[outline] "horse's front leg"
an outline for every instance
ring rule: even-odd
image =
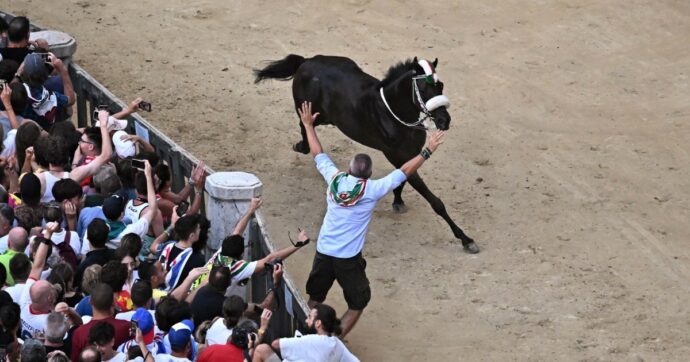
[[[298,142],[293,145],[293,151],[298,152],[303,154],[307,154],[310,152],[310,148],[308,142],[306,132],[306,130],[304,126],[300,120],[299,124],[301,132],[302,140]]]
[[[393,190],[394,198],[394,200],[392,204],[392,208],[394,212],[399,213],[403,213],[407,212],[407,207],[404,202],[402,198],[402,192],[405,185],[405,181],[402,184]]]

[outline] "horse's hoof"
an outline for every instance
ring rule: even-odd
[[[292,147],[293,151],[298,152],[304,154],[308,154],[310,151],[308,144],[306,147],[303,141],[302,141],[295,143]]]
[[[479,253],[480,249],[479,248],[475,242],[471,241],[471,242],[464,244],[463,245],[464,251],[470,254],[475,254]]]
[[[407,212],[408,210],[407,206],[403,203],[398,203],[400,204],[393,203],[392,206],[393,211],[398,214],[402,214]]]

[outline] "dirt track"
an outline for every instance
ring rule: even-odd
[[[371,74],[380,77],[391,64],[412,56],[440,59],[439,71],[453,105],[450,139],[421,171],[429,185],[444,200],[450,212],[484,250],[477,257],[464,254],[441,219],[409,188],[404,196],[411,211],[401,216],[390,212],[391,195],[378,207],[365,250],[373,293],[372,303],[348,340],[350,349],[364,361],[427,360],[684,360],[690,355],[690,252],[689,210],[690,68],[690,4],[686,1],[438,1],[422,5],[411,1],[344,1],[334,4],[318,2],[254,1],[22,1],[0,1],[3,8],[77,37],[76,61],[124,100],[142,94],[158,110],[146,118],[217,170],[244,170],[256,173],[265,182],[265,212],[275,241],[301,224],[316,234],[324,211],[324,186],[310,159],[289,150],[299,135],[288,83],[252,84],[251,69],[291,52],[303,55],[332,54],[350,56]],[[322,142],[341,166],[354,153],[363,150],[334,129],[320,129]],[[314,251],[310,248],[288,260],[287,268],[303,286]],[[379,154],[374,157],[378,176],[392,169]],[[336,287],[329,301],[342,311],[345,306]]]

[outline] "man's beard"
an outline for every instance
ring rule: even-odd
[[[310,325],[306,325],[303,329],[303,335],[316,334],[317,334],[317,331],[313,323],[310,327]]]

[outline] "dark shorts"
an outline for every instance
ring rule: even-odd
[[[371,298],[371,292],[368,280],[365,271],[366,265],[366,261],[360,253],[350,258],[339,258],[333,257],[316,252],[314,258],[313,265],[307,283],[306,288],[311,300],[321,303],[325,300],[328,293],[333,284],[334,280],[337,280],[343,290],[344,296],[349,309],[354,310],[363,310],[367,305]]]

